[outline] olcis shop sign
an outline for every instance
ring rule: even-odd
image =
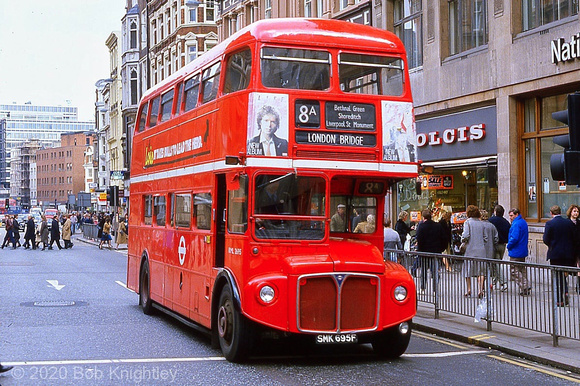
[[[418,158],[424,162],[491,156],[497,156],[497,118],[495,105],[491,105],[458,112],[451,113],[423,119],[419,117],[416,122],[417,131],[416,140]]]
[[[485,138],[485,124],[481,123],[467,127],[467,126],[456,128],[449,128],[442,131],[433,131],[426,133],[417,134],[417,146],[422,147],[427,145],[431,146],[442,145],[443,143],[447,144],[451,144],[458,142],[476,141]]]

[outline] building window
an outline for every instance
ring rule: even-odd
[[[189,11],[189,23],[197,23],[197,7],[193,8],[190,8]]]
[[[191,62],[197,58],[197,44],[196,42],[192,42],[192,43],[187,45],[188,61],[188,63]]]
[[[563,152],[563,148],[557,145],[553,141],[554,136],[568,134],[568,129],[559,122],[552,119],[551,114],[556,111],[567,109],[567,93],[554,96],[528,99],[519,104],[520,118],[522,129],[522,145],[524,157],[523,161],[525,168],[525,184],[519,186],[524,186],[526,197],[526,210],[522,212],[530,221],[538,221],[551,218],[550,209],[551,205],[559,205],[564,213],[572,203],[578,203],[580,199],[580,189],[576,186],[567,185],[562,181],[552,180],[550,168],[550,159],[552,154],[558,154]]]
[[[129,31],[130,37],[130,49],[136,49],[137,47],[137,25],[136,21],[132,20],[130,24],[130,33]]]
[[[171,27],[171,14],[169,8],[166,12],[166,21],[167,19],[166,28],[166,34],[168,37],[171,33],[172,32]]]
[[[137,71],[134,69],[131,70],[130,87],[131,101],[131,105],[137,105],[138,101],[138,80]]]
[[[348,0],[339,0],[339,9],[342,10],[348,7]]]
[[[488,43],[487,18],[487,0],[449,0],[449,28],[450,54],[454,55],[467,50],[485,45]]]
[[[252,5],[249,8],[248,14],[249,16],[248,20],[249,20],[248,24],[252,24],[255,20],[255,16],[256,6]]]
[[[396,0],[394,10],[394,29],[396,34],[402,41],[407,51],[408,64],[409,68],[415,68],[421,66],[423,58],[422,49],[422,8],[420,0]]]
[[[522,0],[522,16],[523,32],[554,21],[560,20],[564,18],[578,14],[579,8],[579,0],[561,0],[557,1],[551,0]]]
[[[214,22],[215,20],[215,1],[213,0],[206,0],[205,3],[205,21],[208,22]]]
[[[272,0],[265,0],[265,19],[272,18]]]
[[[309,17],[307,18],[313,17],[312,10],[312,0],[304,0],[304,17]]]
[[[323,0],[317,0],[317,4],[316,2],[317,8],[317,12],[316,17],[323,17],[323,11],[324,9]]]

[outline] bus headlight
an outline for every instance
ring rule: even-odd
[[[275,296],[275,289],[268,285],[266,285],[261,288],[259,292],[259,296],[261,301],[267,304],[271,303],[274,300]]]
[[[405,300],[407,297],[407,289],[403,286],[397,286],[394,290],[394,296],[396,300],[401,302]]]

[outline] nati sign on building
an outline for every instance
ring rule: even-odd
[[[560,62],[565,62],[574,60],[580,57],[580,32],[570,38],[570,42],[566,42],[564,38],[560,38],[552,41],[551,44],[551,51],[552,63],[556,64]]]

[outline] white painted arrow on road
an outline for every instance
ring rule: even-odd
[[[59,285],[58,280],[45,280],[50,284],[49,287],[51,286],[55,288],[55,289],[59,291],[66,286],[64,285]]]

